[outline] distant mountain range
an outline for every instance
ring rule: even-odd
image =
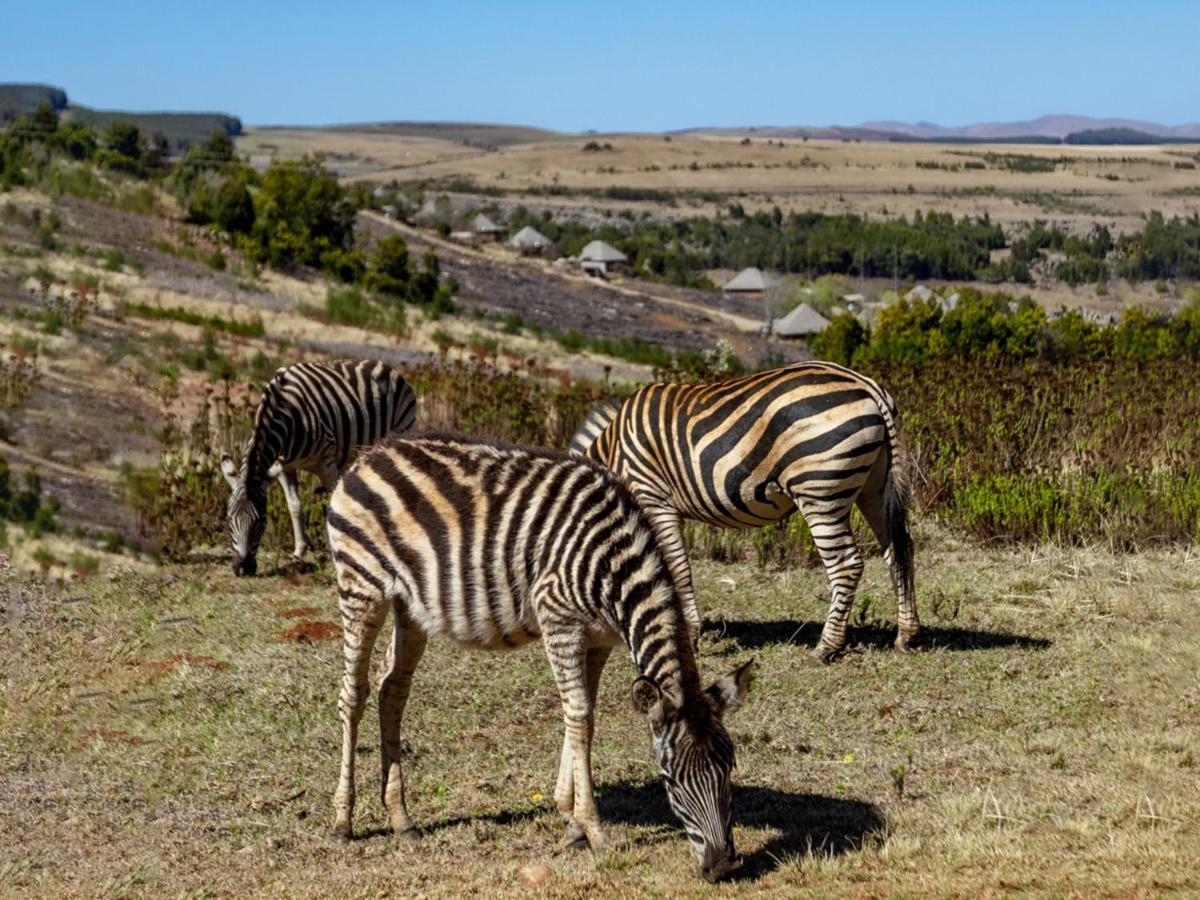
[[[1171,126],[1136,119],[1091,117],[1062,114],[1044,116],[1026,121],[979,123],[948,127],[929,122],[871,121],[852,126],[811,126],[697,127],[673,130],[664,134],[698,134],[736,137],[829,139],[833,140],[1046,143],[1140,144],[1172,142],[1200,142],[1200,122]],[[31,113],[40,103],[47,102],[68,119],[102,128],[116,118],[128,120],[149,132],[163,131],[177,148],[208,137],[215,127],[235,136],[242,131],[239,118],[223,113],[134,112],[94,109],[69,103],[65,90],[44,84],[0,84],[0,128],[18,115]],[[326,125],[332,130],[441,138],[479,147],[496,148],[519,143],[574,139],[595,134],[591,131],[575,134],[519,125],[451,122],[382,122]]]
[[[1200,141],[1200,122],[1171,126],[1141,120],[1067,115],[1047,115],[1029,121],[978,123],[962,126],[948,127],[929,122],[871,121],[852,126],[800,126],[704,127],[681,129],[675,133],[707,134],[783,138],[845,139],[875,141],[916,140],[941,141],[1018,142],[1022,141],[1063,142],[1074,136],[1109,133],[1115,139],[1109,142],[1151,143],[1155,139],[1162,141]]]
[[[857,127],[861,129],[907,135],[926,139],[965,138],[981,140],[1010,138],[1026,136],[1065,139],[1068,135],[1079,132],[1112,129],[1130,130],[1162,138],[1185,139],[1200,139],[1200,123],[1192,123],[1176,126],[1168,126],[1146,121],[1118,118],[1099,118],[1061,114],[1044,116],[1028,121],[980,123],[957,127],[946,127],[927,122],[909,123],[894,121],[880,121],[863,123]]]

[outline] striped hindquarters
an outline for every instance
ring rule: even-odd
[[[777,520],[794,510],[794,497],[816,487],[822,492],[849,490],[862,485],[878,451],[890,453],[898,437],[897,416],[891,398],[870,379],[830,363],[806,363],[714,384],[698,385],[671,384],[646,386],[623,403],[614,419],[587,450],[589,456],[606,461],[642,495],[656,497],[685,516],[728,527],[757,527]]]

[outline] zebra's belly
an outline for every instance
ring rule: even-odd
[[[406,608],[409,616],[427,635],[444,637],[465,648],[483,650],[512,649],[541,639],[541,630],[534,615],[528,610],[519,610],[508,604],[490,605],[484,596],[477,594],[466,603],[458,596],[448,603],[437,602],[409,602]]]
[[[676,494],[674,501],[675,508],[685,517],[719,527],[745,529],[762,527],[780,521],[796,511],[795,503],[773,482],[762,484],[743,483],[734,496],[719,498],[710,496],[698,497],[689,497]]]

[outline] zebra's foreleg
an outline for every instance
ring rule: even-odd
[[[580,626],[549,623],[543,623],[543,639],[562,702],[565,736],[562,761],[555,793],[556,805],[566,821],[566,839],[573,843],[582,835],[596,854],[601,852],[608,846],[595,806],[590,760],[594,710],[589,689],[589,669],[585,630]],[[569,781],[564,775],[567,754],[571,756]]]
[[[797,501],[808,523],[832,590],[830,606],[819,642],[811,652],[814,658],[823,663],[831,662],[845,647],[847,626],[857,587],[864,568],[863,558],[850,527],[850,504],[840,500],[836,504],[808,499]]]
[[[298,477],[295,471],[281,470],[277,476],[277,480],[283,490],[294,536],[294,549],[293,556],[297,559],[302,559],[307,548],[303,527],[302,514],[302,506],[298,488]]]
[[[586,659],[588,699],[592,713],[588,723],[589,743],[594,736],[594,713],[599,684],[604,667],[612,651],[611,646],[589,648]],[[569,734],[565,734],[558,779],[555,792],[556,801],[561,810],[567,807],[574,811],[574,781],[573,777],[574,761]],[[583,831],[572,818],[567,818],[567,827],[563,841],[564,845],[577,849],[584,849],[588,846],[587,838]]]
[[[388,812],[393,832],[398,837],[411,838],[417,835],[406,806],[402,762],[401,727],[404,710],[410,693],[413,676],[426,647],[426,636],[415,623],[408,619],[400,601],[393,603],[394,615],[394,629],[387,670],[379,686],[379,708],[382,776],[381,789],[383,803]]]

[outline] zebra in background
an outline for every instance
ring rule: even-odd
[[[409,429],[414,422],[416,399],[412,389],[399,372],[373,359],[327,363],[300,363],[278,370],[264,389],[240,468],[229,456],[222,457],[221,469],[232,491],[226,517],[234,553],[233,571],[238,576],[256,573],[256,553],[266,527],[266,492],[270,480],[277,480],[284,491],[294,536],[294,558],[301,559],[307,547],[303,529],[297,472],[316,472],[325,490],[331,491],[357,448],[373,443],[392,431]]]
[[[621,404],[606,403],[590,411],[569,448],[602,463],[625,479],[655,528],[685,605],[694,637],[698,640],[701,624],[681,529],[683,517],[722,527],[753,528],[780,521],[799,508],[809,525],[832,588],[831,605],[813,657],[829,663],[845,647],[847,620],[865,563],[849,524],[852,505],[857,505],[879,541],[898,600],[899,624],[895,646],[904,651],[921,629],[915,604],[912,543],[907,520],[908,492],[899,470],[899,417],[892,398],[871,379],[832,363],[809,362],[713,384],[660,384],[644,387]]]
[[[346,473],[331,498],[327,521],[344,631],[345,670],[339,700],[343,739],[340,776],[335,796],[335,836],[351,838],[357,731],[369,691],[368,672],[372,647],[391,607],[394,627],[386,671],[379,688],[383,800],[395,834],[412,836],[414,827],[406,807],[401,759],[401,719],[428,635],[440,635],[471,649],[505,649],[542,638],[559,691],[566,727],[554,799],[567,824],[566,843],[602,851],[605,838],[594,803],[590,760],[596,698],[602,671],[616,643],[625,643],[638,672],[631,691],[634,707],[648,718],[670,805],[682,822],[704,876],[714,881],[738,866],[731,830],[731,775],[735,753],[722,716],[746,695],[752,661],[703,688],[679,597],[652,530],[626,487],[600,466],[567,454],[484,443],[470,438],[431,435],[396,437],[370,450]]]

